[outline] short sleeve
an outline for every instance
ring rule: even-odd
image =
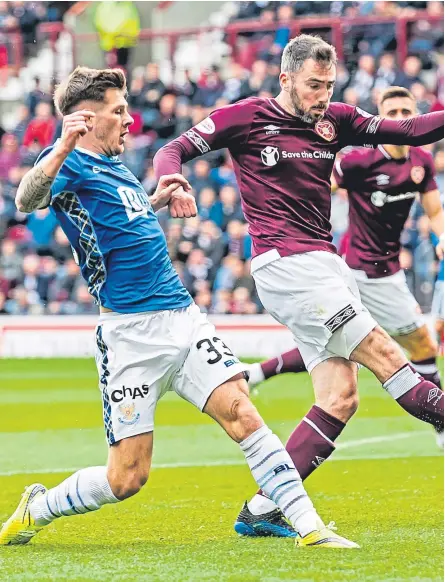
[[[79,181],[81,170],[76,152],[71,152],[60,169],[51,187],[51,198],[65,191],[75,191]],[[41,152],[34,165],[38,165],[43,161],[46,156],[50,154],[54,146],[50,146]]]

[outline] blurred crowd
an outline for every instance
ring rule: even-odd
[[[157,149],[203,119],[214,109],[252,95],[271,96],[278,94],[279,58],[283,47],[289,39],[284,22],[302,14],[324,14],[352,16],[371,14],[383,15],[423,8],[434,14],[444,10],[442,2],[240,2],[238,17],[281,23],[270,37],[246,36],[240,43],[255,46],[254,58],[249,66],[242,60],[232,60],[223,70],[215,66],[203,71],[196,79],[186,69],[179,81],[169,85],[161,78],[159,65],[152,63],[128,71],[129,102],[134,121],[122,160],[141,181],[148,192],[153,192],[155,184],[151,161]],[[40,151],[60,136],[61,124],[54,110],[51,98],[53,87],[41,87],[39,79],[35,79],[35,86],[20,106],[17,126],[10,132],[0,131],[0,314],[85,314],[97,312],[73,259],[69,243],[49,210],[40,210],[29,216],[19,213],[14,206],[15,191],[22,176],[32,166]],[[263,312],[250,273],[251,242],[241,209],[239,194],[230,158],[226,151],[211,152],[188,164],[185,170],[197,198],[198,216],[187,220],[172,219],[166,209],[157,213],[166,235],[171,258],[184,283],[202,310],[211,313],[253,314]],[[379,92],[389,86],[396,84],[409,88],[418,99],[420,112],[443,108],[443,26],[426,26],[419,21],[411,29],[409,54],[404,63],[397,64],[394,41],[395,28],[393,24],[378,31],[379,44],[375,42],[375,27],[364,27],[347,37],[351,56],[339,67],[335,98],[375,113]],[[404,233],[403,267],[407,269],[410,284],[423,308],[429,309],[437,264],[429,237],[428,221],[416,207]],[[340,249],[348,226],[348,198],[341,192],[332,197],[332,219],[334,242]],[[434,156],[439,186],[443,194],[443,143],[431,148]]]

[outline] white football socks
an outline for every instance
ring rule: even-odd
[[[267,426],[263,426],[240,443],[253,476],[259,486],[275,505],[276,504],[298,533],[303,536],[318,529],[317,522],[318,517],[313,505],[304,488],[301,478],[284,446],[278,438]]]
[[[30,514],[38,526],[46,525],[59,517],[86,513],[97,510],[105,504],[115,503],[119,501],[113,494],[107,478],[107,466],[98,466],[80,470],[55,487],[49,490],[44,494],[37,497],[30,505]]]
[[[250,365],[248,370],[249,374],[249,384],[250,386],[254,386],[264,381],[265,379],[264,373],[263,371],[260,363],[255,363]]]

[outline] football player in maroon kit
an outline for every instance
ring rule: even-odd
[[[437,344],[426,325],[417,302],[409,290],[404,273],[399,264],[400,237],[414,200],[419,196],[431,224],[432,230],[440,240],[443,235],[444,219],[440,195],[434,178],[435,170],[431,154],[420,148],[407,146],[380,145],[375,149],[359,149],[351,152],[335,163],[332,180],[334,190],[339,187],[348,189],[350,223],[348,248],[345,259],[352,271],[359,289],[362,302],[378,323],[409,353],[412,368],[438,388],[431,391],[431,399],[442,398],[441,380],[436,362]],[[250,367],[251,376],[249,381],[252,385],[278,374],[291,372],[298,373],[306,370],[300,351],[296,348],[274,358]],[[379,115],[389,119],[409,119],[417,114],[415,98],[406,88],[390,87],[380,96]],[[312,465],[305,473],[305,478],[314,470],[333,452],[333,448],[324,444],[315,453]],[[289,450],[297,451],[302,429],[308,430],[304,424],[295,429],[287,444]],[[443,446],[443,431],[439,425],[438,443]],[[260,504],[262,500],[254,498],[248,505]]]
[[[214,111],[209,117],[159,150],[153,161],[157,177],[182,171],[182,164],[208,151],[227,147],[231,155],[241,195],[243,211],[249,225],[253,254],[251,269],[261,301],[271,316],[291,329],[313,383],[316,403],[303,419],[291,455],[303,480],[312,469],[314,460],[334,450],[334,442],[358,407],[357,380],[357,363],[364,365],[374,373],[386,391],[409,413],[439,428],[443,427],[443,398],[430,398],[431,390],[438,389],[412,368],[402,350],[378,324],[361,302],[356,282],[351,270],[337,254],[330,235],[331,177],[336,153],[346,145],[423,145],[443,139],[443,112],[437,112],[401,120],[384,119],[343,103],[330,103],[336,77],[336,50],[317,36],[300,35],[289,42],[283,53],[280,77],[281,93],[275,98],[250,98]],[[278,520],[277,510],[272,502],[259,494],[260,502],[244,508],[236,525],[238,533],[254,535],[268,533],[268,527],[286,529]]]

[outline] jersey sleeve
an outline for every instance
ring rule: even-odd
[[[164,175],[182,173],[182,164],[210,151],[225,148],[233,150],[238,149],[247,142],[253,117],[253,105],[247,101],[243,101],[215,110],[205,119],[176,139],[167,144],[157,152],[153,160],[153,165],[157,179]]]
[[[50,191],[52,200],[56,195],[64,191],[76,191],[81,173],[81,168],[76,155],[75,152],[71,152],[67,157],[65,161],[52,184]],[[47,155],[49,155],[53,149],[53,145],[41,151],[35,163],[36,166],[41,163]]]
[[[424,164],[425,174],[424,178],[419,186],[419,193],[423,194],[437,189],[438,187],[435,177],[435,173],[434,161],[432,156],[429,152],[425,152],[425,160]]]
[[[348,189],[354,180],[357,170],[361,168],[360,164],[358,162],[358,157],[356,152],[350,152],[341,159],[337,158],[333,168],[333,173],[337,186],[340,188]]]
[[[444,112],[436,112],[418,116],[403,120],[395,120],[385,119],[377,115],[370,114],[358,107],[337,103],[333,108],[340,128],[339,135],[339,143],[341,147],[348,145],[355,145],[372,146],[380,144],[408,145],[417,146],[425,145],[439,141],[444,138]]]
[[[216,150],[224,148],[236,149],[245,144],[249,135],[252,118],[252,106],[247,102],[240,102],[215,110],[205,119],[183,134],[192,144],[198,151],[198,155],[203,154],[211,150]]]

